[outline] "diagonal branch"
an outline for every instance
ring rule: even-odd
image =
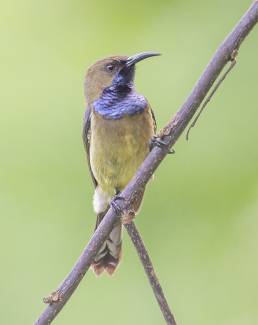
[[[224,67],[230,60],[243,41],[258,21],[258,0],[256,0],[244,15],[233,30],[219,47],[198,81],[186,101],[168,125],[161,131],[159,135],[169,148],[173,146],[186,127]],[[77,287],[90,266],[92,260],[111,230],[113,225],[117,219],[116,213],[111,208],[109,210],[84,250],[70,273],[59,287],[57,291],[46,300],[49,304],[38,319],[35,324],[40,325],[50,324],[52,321],[61,310]],[[120,208],[125,212],[129,210],[135,195],[144,188],[150,178],[168,152],[167,148],[154,147],[138,170],[134,177],[120,195],[124,199],[119,202]],[[132,237],[132,225],[126,229]],[[173,323],[166,322],[171,325]]]
[[[140,235],[134,223],[132,222],[124,225],[136,249],[143,266],[152,288],[155,296],[160,308],[165,320],[168,325],[176,325],[176,322],[168,304],[154,269],[153,265]]]

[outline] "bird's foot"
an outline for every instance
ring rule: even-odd
[[[117,195],[115,196],[114,196],[110,203],[110,207],[111,206],[118,217],[122,217],[124,213],[123,209],[121,208],[117,202],[118,201],[125,200],[124,198],[118,195]]]
[[[117,216],[121,218],[122,225],[123,224],[127,224],[131,223],[134,218],[136,214],[134,210],[132,209],[128,210],[124,210],[117,202],[117,201],[121,201],[125,200],[124,198],[118,195],[116,195],[112,200],[110,203],[110,205],[113,209]]]
[[[156,136],[154,136],[151,140],[150,148],[151,150],[156,146],[162,149],[165,149],[166,150],[168,154],[174,154],[175,152],[176,151],[172,148],[170,149],[168,144],[163,140],[160,138]]]

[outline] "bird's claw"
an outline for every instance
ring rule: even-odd
[[[117,195],[111,200],[110,205],[113,209],[116,214],[121,220],[122,224],[127,224],[131,223],[134,218],[136,214],[134,210],[133,209],[129,210],[125,210],[120,207],[117,202],[117,201],[121,200],[125,200],[124,198],[118,195]]]
[[[170,149],[168,144],[160,138],[155,136],[151,139],[151,150],[156,146],[162,149],[166,149],[168,154],[175,154],[175,150],[172,148]]]
[[[124,200],[124,198],[120,196],[116,195],[117,196],[113,196],[115,197],[111,200],[110,205],[111,206],[118,217],[122,217],[123,213],[124,213],[122,208],[118,205],[116,201],[120,200]]]

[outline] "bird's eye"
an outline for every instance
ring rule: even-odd
[[[108,64],[106,67],[106,68],[108,72],[112,72],[114,70],[115,66],[112,64]]]

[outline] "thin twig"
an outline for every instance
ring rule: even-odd
[[[242,18],[233,30],[221,45],[216,52],[187,99],[170,123],[160,132],[160,136],[165,143],[171,148],[185,129],[188,124],[220,73],[230,59],[234,51],[238,50],[242,42],[254,27],[258,20],[258,0],[256,0]],[[50,324],[66,303],[79,284],[105,239],[106,239],[117,219],[115,212],[110,208],[107,213],[70,273],[56,291],[61,299],[48,305],[35,324],[40,325]],[[133,178],[119,196],[125,198],[119,202],[120,210],[125,211],[131,210],[134,194],[143,189],[168,152],[167,148],[154,147],[138,170]]]
[[[154,294],[159,305],[163,315],[168,325],[176,325],[176,322],[168,304],[156,274],[154,268],[147,250],[139,233],[134,223],[132,223],[124,225],[136,249],[145,271],[153,290]]]
[[[236,63],[236,58],[238,51],[236,50],[232,53],[232,57],[231,62],[228,68],[225,72],[219,79],[216,83],[211,92],[203,103],[198,113],[193,121],[190,125],[187,131],[186,136],[186,140],[189,140],[189,135],[191,130],[196,124],[199,118],[207,104],[209,103],[215,93],[218,89],[229,73],[234,67]]]

